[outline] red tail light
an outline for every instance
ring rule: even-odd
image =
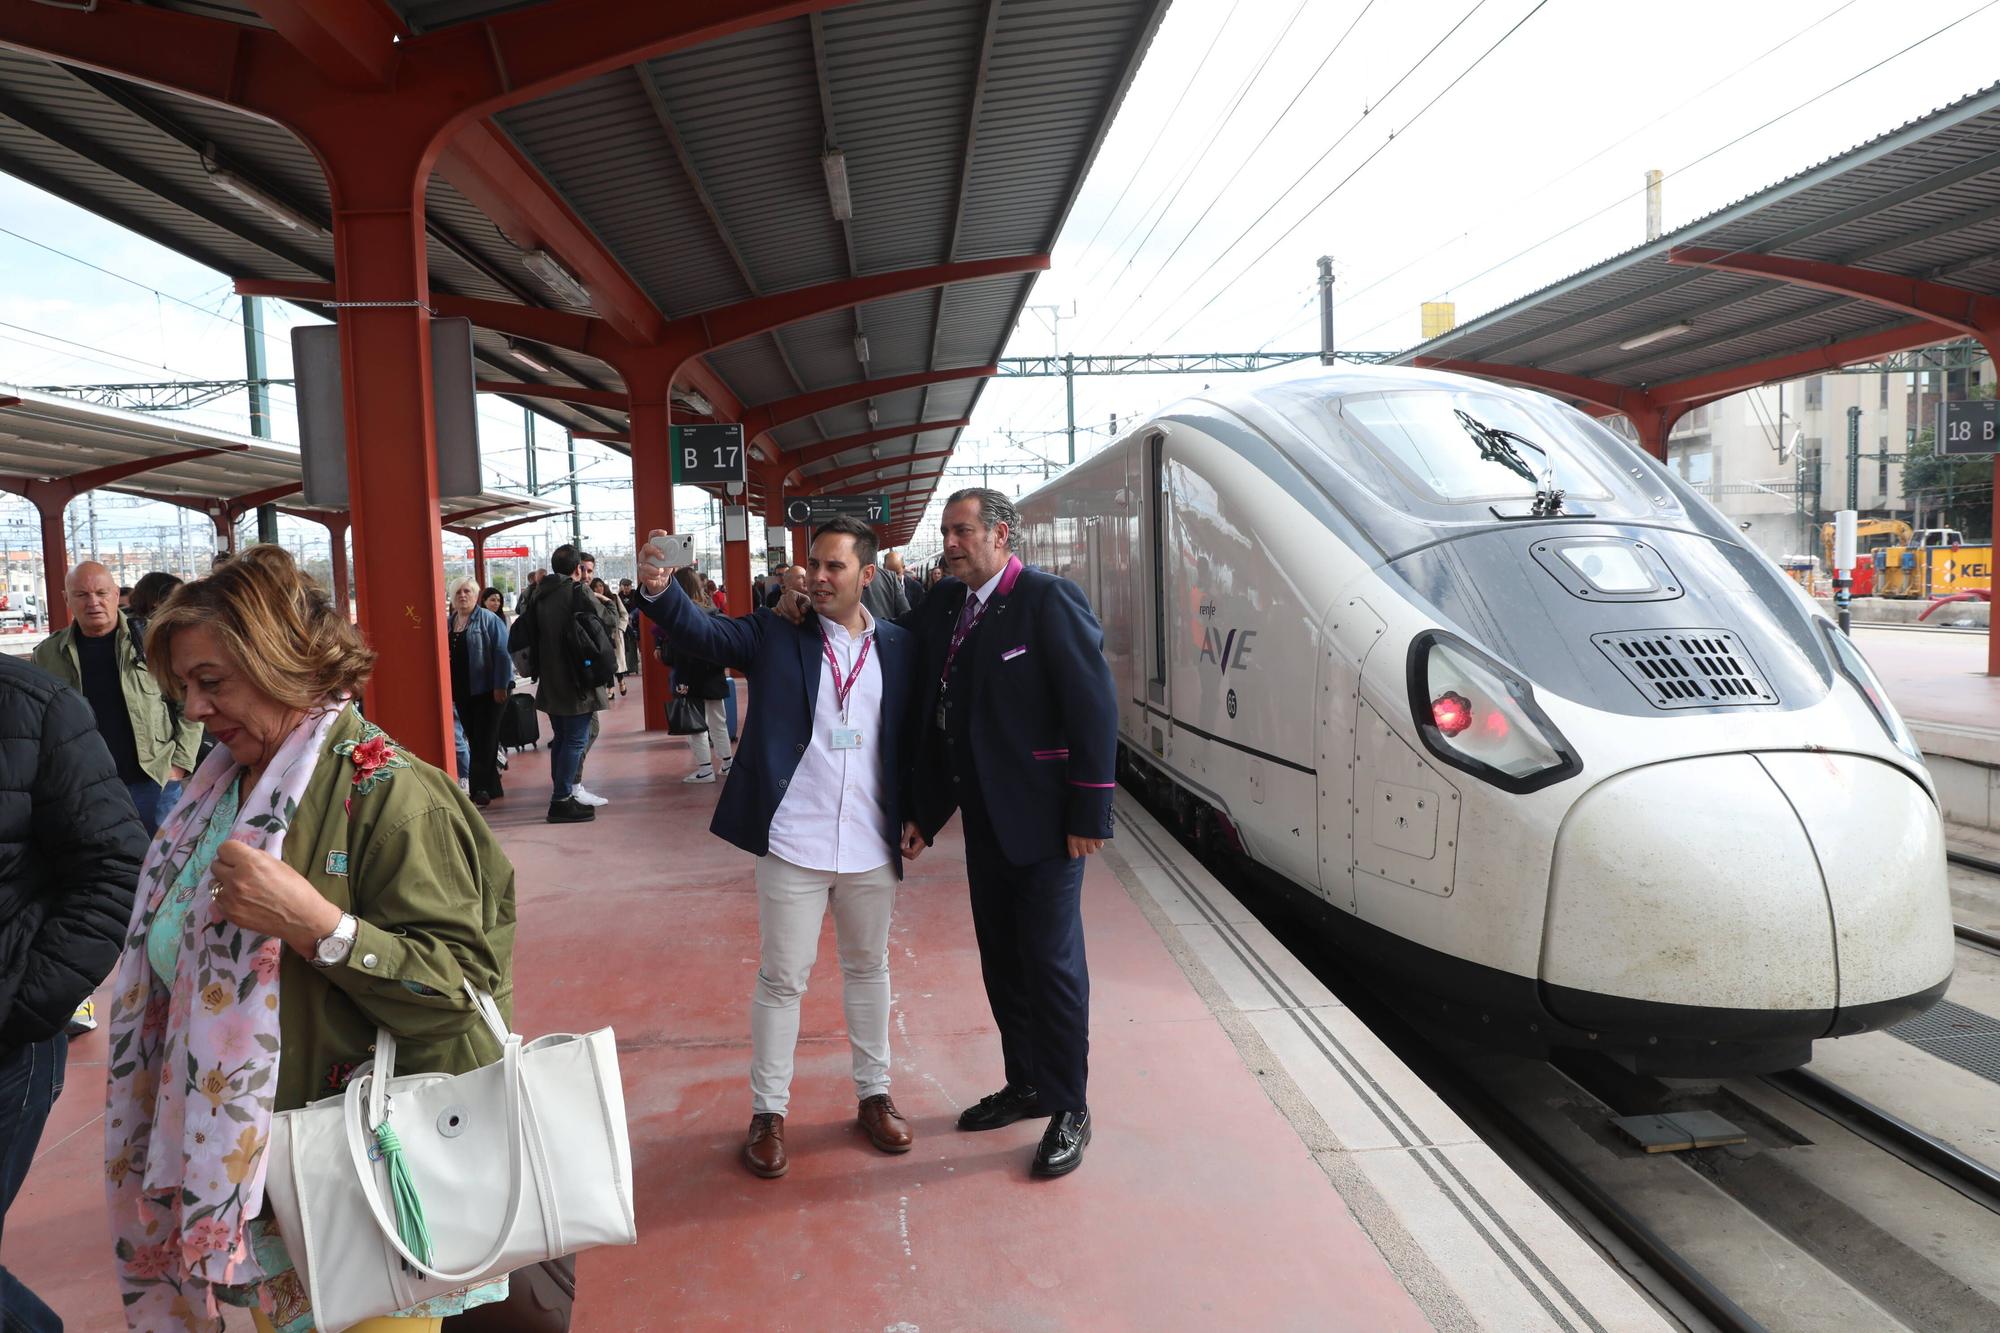
[[[1469,700],[1464,696],[1454,691],[1447,691],[1432,701],[1433,721],[1441,733],[1448,737],[1457,736],[1466,730],[1472,723],[1472,712]]]

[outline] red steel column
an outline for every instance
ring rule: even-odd
[[[67,553],[64,523],[67,495],[30,496],[39,514],[45,571],[44,626],[52,634],[71,623],[65,595],[67,568]]]
[[[336,143],[319,143],[334,202],[334,242],[349,480],[349,506],[361,629],[381,659],[365,703],[370,719],[418,756],[450,772],[454,750],[442,608],[444,600],[436,466],[423,197],[422,145],[356,126]]]
[[[633,383],[634,376],[628,374],[628,386],[632,391],[629,407],[630,437],[635,518],[635,549],[642,544],[651,529],[675,530],[671,471],[669,385],[662,383]],[[649,620],[640,633],[644,729],[650,731],[665,731],[669,684],[667,672],[653,653]]]
[[[474,577],[482,594],[487,585],[486,566],[486,538],[484,534],[476,532],[469,537],[473,555]]]
[[[749,528],[752,517],[748,506],[745,502],[745,539],[741,541],[724,541],[723,584],[727,594],[729,612],[734,615],[748,614],[755,609],[751,604],[749,593],[751,570]],[[725,510],[733,500],[747,502],[747,495],[724,498]],[[727,531],[727,522],[725,516],[725,536]]]
[[[791,528],[793,563],[804,564],[809,555],[811,542],[811,528],[806,525],[798,525]]]

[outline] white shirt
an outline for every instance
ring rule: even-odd
[[[978,598],[979,606],[983,608],[989,606],[1001,580],[1005,575],[1008,564],[1003,562],[1000,570],[971,594]]]
[[[883,679],[878,651],[871,649],[849,696],[845,722],[838,704],[835,679],[824,648],[819,651],[820,680],[815,703],[812,738],[785,790],[769,830],[769,851],[798,866],[840,874],[863,873],[888,863],[895,851],[886,837],[880,762]],[[874,617],[862,607],[863,630],[858,638],[834,620],[819,615],[818,622],[844,680],[852,671],[864,643],[872,642],[876,627]],[[858,748],[832,749],[833,730],[843,725],[859,731]]]

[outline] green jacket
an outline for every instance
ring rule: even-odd
[[[280,970],[281,1052],[275,1110],[289,1110],[338,1092],[354,1066],[372,1057],[378,1024],[398,1037],[397,1073],[469,1071],[499,1059],[499,1048],[463,990],[463,979],[491,994],[511,1023],[515,904],[513,868],[480,814],[449,777],[398,749],[406,767],[381,767],[361,791],[352,759],[334,752],[334,746],[380,734],[350,707],[335,724],[286,837],[282,858],[331,902],[358,918],[358,935],[345,963],[323,970],[286,948]]]
[[[170,707],[136,647],[114,654],[119,666],[121,690],[131,723],[139,767],[154,781],[165,786],[173,767],[193,771],[203,728]],[[82,694],[82,683],[76,641],[81,632],[74,623],[49,636],[33,649],[33,664]],[[113,633],[123,646],[132,644],[127,616],[120,610]]]

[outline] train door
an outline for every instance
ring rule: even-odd
[[[1104,564],[1103,537],[1102,528],[1098,517],[1090,516],[1081,520],[1084,531],[1085,588],[1092,610],[1101,625],[1108,622],[1108,609],[1105,599],[1107,579]]]
[[[1146,552],[1146,638],[1141,657],[1147,706],[1146,745],[1156,757],[1165,757],[1167,719],[1171,714],[1169,687],[1169,641],[1168,530],[1170,511],[1164,434],[1156,432],[1146,438],[1143,449],[1144,537]]]

